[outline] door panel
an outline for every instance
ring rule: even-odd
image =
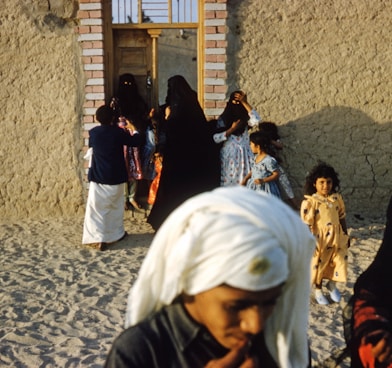
[[[151,106],[152,104],[151,98],[152,94],[151,88],[147,88],[147,78],[152,68],[151,52],[152,43],[147,31],[143,30],[118,29],[113,31],[114,63],[113,83],[115,94],[118,87],[118,80],[120,75],[126,73],[134,74],[140,95],[144,98],[148,105]]]

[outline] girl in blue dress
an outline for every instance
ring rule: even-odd
[[[243,185],[250,189],[257,191],[264,191],[274,195],[280,198],[280,193],[278,184],[279,174],[279,166],[277,160],[267,153],[270,145],[270,140],[265,135],[258,131],[257,131],[250,134],[250,146],[251,150],[255,156],[252,162],[252,166],[251,170],[241,183]]]

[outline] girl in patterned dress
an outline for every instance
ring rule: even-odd
[[[326,286],[331,300],[335,302],[339,302],[341,298],[340,293],[336,286],[336,282],[346,282],[347,278],[347,252],[349,245],[349,238],[347,233],[345,205],[341,195],[338,192],[340,182],[337,174],[333,168],[325,163],[321,162],[313,168],[306,178],[304,199],[301,204],[301,210],[300,212],[302,220],[309,226],[310,230],[316,238],[317,244],[316,249],[311,262],[311,281],[315,288],[315,298],[317,303],[323,305],[329,304],[329,300],[325,296],[322,291],[322,283],[324,279],[329,280]]]
[[[268,148],[270,144],[269,137],[265,136],[262,132],[257,131],[250,134],[250,148],[255,156],[253,160],[252,169],[245,177],[241,184],[255,191],[264,191],[280,198],[279,186],[278,185],[279,172],[278,163],[275,158],[274,158],[268,154]]]
[[[278,127],[275,123],[268,121],[262,121],[258,126],[258,130],[270,138],[269,154],[276,159],[278,163],[279,173],[279,181],[278,179],[279,188],[285,200],[287,199],[288,202],[294,210],[299,211],[299,206],[295,197],[290,181],[286,172],[282,166],[283,159],[280,157],[280,153],[284,147],[278,132]]]

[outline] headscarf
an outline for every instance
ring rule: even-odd
[[[196,131],[202,128],[201,123],[206,125],[206,119],[203,111],[198,101],[197,93],[191,87],[184,77],[180,75],[174,75],[168,79],[168,84],[166,100],[166,105],[170,107],[171,110],[169,118],[169,126],[170,124],[170,120],[180,120],[182,126],[187,125],[193,129],[192,135],[199,133]],[[184,133],[189,133],[185,131]]]
[[[218,119],[224,120],[225,129],[229,129],[233,123],[240,119],[240,127],[235,130],[232,134],[238,136],[244,132],[249,120],[249,116],[248,112],[242,103],[233,103],[236,94],[242,91],[235,91],[230,94],[229,99],[224,110]]]
[[[251,291],[267,290],[284,282],[282,294],[277,303],[273,313],[266,322],[265,337],[268,348],[271,354],[281,367],[305,367],[308,363],[308,350],[307,337],[310,283],[310,261],[315,245],[315,240],[298,215],[279,199],[264,193],[258,193],[243,187],[239,186],[220,188],[200,194],[186,201],[171,214],[157,232],[140,270],[138,278],[129,293],[125,327],[134,325],[166,305],[170,305],[183,291],[191,296],[223,284]]]
[[[119,76],[119,81],[117,97],[120,110],[119,114],[123,115],[132,121],[136,126],[139,131],[144,131],[146,123],[146,119],[148,108],[148,106],[139,92],[134,74],[126,73]]]

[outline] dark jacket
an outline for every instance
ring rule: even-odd
[[[213,359],[221,358],[229,352],[226,348],[219,344],[209,332],[201,325],[196,322],[190,317],[181,303],[176,303],[162,309],[143,321],[121,333],[114,343],[106,361],[105,368],[204,368],[207,363]],[[263,335],[257,335],[249,354],[258,356],[263,367],[268,368],[277,367],[265,346]]]
[[[132,146],[139,146],[141,142],[140,134],[135,134],[132,136],[126,133],[123,129],[113,125],[100,125],[90,130],[89,135],[89,147],[93,147],[93,153],[91,165],[88,174],[88,180],[101,184],[116,185],[127,182],[128,178],[125,163],[123,145]]]

